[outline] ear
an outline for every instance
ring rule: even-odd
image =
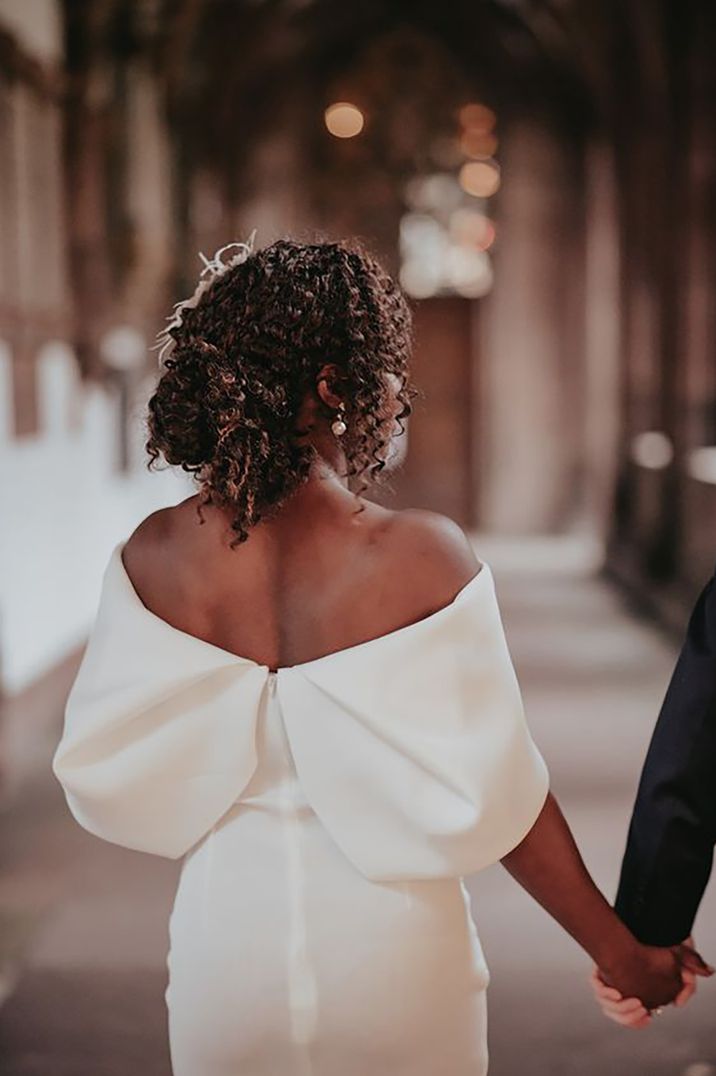
[[[327,363],[321,368],[316,376],[316,392],[320,400],[332,409],[337,409],[341,402],[345,402],[341,393],[341,372],[335,363]]]

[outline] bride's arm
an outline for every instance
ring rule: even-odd
[[[681,958],[677,948],[658,948],[642,945],[619,919],[595,884],[585,866],[567,823],[554,796],[550,793],[535,824],[520,844],[500,861],[511,874],[579,944],[597,964],[605,981],[616,988],[625,997],[637,997],[649,1009],[672,1002],[682,990]],[[711,971],[702,962],[697,974],[710,975]]]

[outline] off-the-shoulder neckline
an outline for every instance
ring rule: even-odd
[[[493,575],[488,562],[482,560],[480,569],[466,582],[449,602],[426,616],[385,633],[300,663],[272,668],[253,659],[235,653],[174,626],[147,607],[140,597],[124,564],[122,552],[126,542],[121,540],[114,548],[110,562],[115,566],[119,580],[130,600],[141,613],[164,630],[182,637],[207,650],[232,659],[238,663],[250,665],[271,675],[309,668],[376,645],[431,625],[450,612]]]

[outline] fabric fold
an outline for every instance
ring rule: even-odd
[[[52,771],[63,787],[68,807],[79,824],[98,837],[137,850],[177,858],[186,853],[234,803],[256,769],[255,723],[266,681],[263,669],[170,627],[145,609],[127,589],[118,568],[116,550],[104,574],[98,611],[79,668],[65,706],[63,734],[52,759]]]
[[[451,608],[450,616],[428,624],[418,636],[385,636],[381,648],[335,655],[335,660],[280,672],[279,690],[289,741],[306,796],[337,844],[364,875],[378,882],[467,875],[498,861],[521,841],[539,816],[549,789],[549,772],[528,728],[521,693],[506,641],[491,574],[485,564],[485,586]]]
[[[97,616],[66,705],[64,729],[51,764],[74,818],[90,833],[126,847],[173,858],[186,854],[239,800],[257,767],[256,728],[273,674],[290,747],[305,796],[337,846],[361,873],[375,881],[459,877],[503,858],[526,835],[542,809],[549,787],[547,767],[531,736],[503,628],[491,570],[486,563],[450,604],[420,621],[371,640],[276,672],[174,628],[143,606],[124,569],[118,545],[105,571]]]

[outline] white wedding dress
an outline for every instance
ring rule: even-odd
[[[169,927],[167,1006],[171,1059],[175,1076],[483,1076],[487,1069],[485,990],[489,979],[462,878],[504,857],[531,829],[549,792],[547,768],[529,733],[488,563],[439,611],[383,636],[275,672],[173,627],[143,606],[123,566],[120,542],[105,569],[98,614],[66,707],[64,729],[51,764],[76,822],[97,836],[125,847],[183,861]]]

